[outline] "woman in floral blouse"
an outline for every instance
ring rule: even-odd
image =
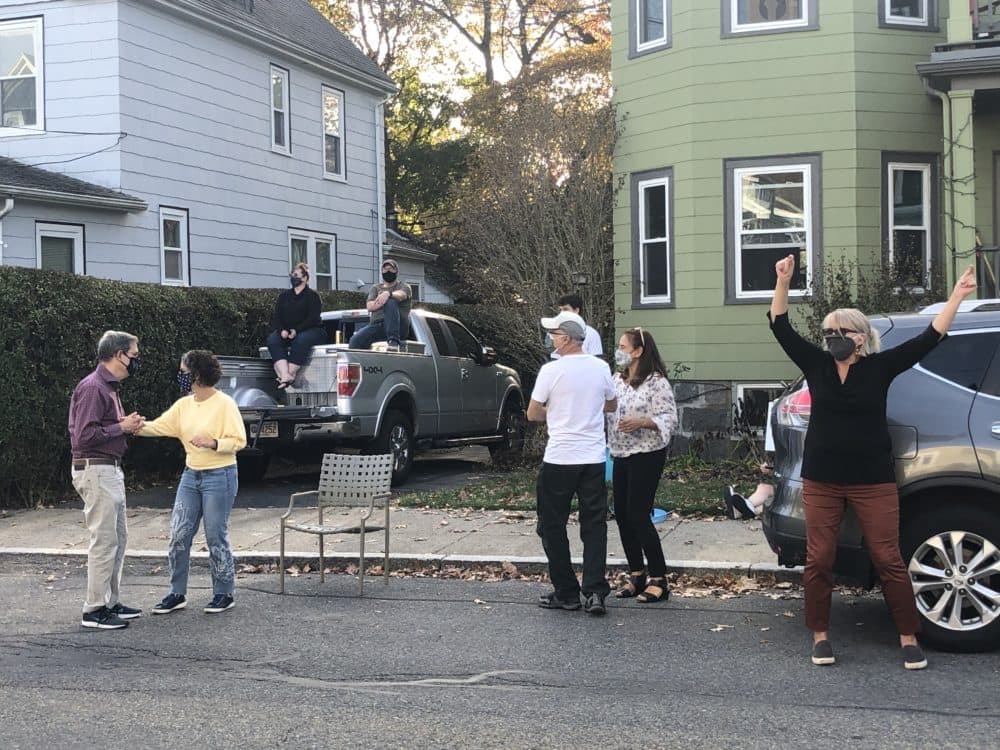
[[[651,519],[655,494],[666,459],[666,449],[677,423],[675,399],[653,337],[641,328],[632,328],[624,331],[615,354],[615,363],[619,372],[615,380],[618,404],[618,411],[608,414],[608,443],[613,460],[613,491],[615,515],[630,571],[628,583],[615,593],[618,598],[636,597],[639,602],[648,603],[666,600],[669,596],[664,555],[658,534]]]

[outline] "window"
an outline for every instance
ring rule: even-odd
[[[411,301],[412,303],[416,303],[421,301],[421,286],[420,282],[413,281],[408,283],[411,289],[412,294]]]
[[[7,129],[33,128],[41,130],[44,126],[43,34],[42,18],[0,22],[0,133]]]
[[[925,30],[937,30],[936,16],[937,18],[936,0],[879,0],[879,24],[883,27],[901,27]]]
[[[629,0],[629,27],[630,31],[629,48],[629,58],[653,51],[669,47],[671,43],[671,10],[672,0]]]
[[[769,33],[818,29],[818,0],[722,0],[722,37],[739,36],[750,34]]]
[[[300,230],[289,229],[290,268],[301,262],[307,263],[310,270],[310,286],[319,291],[336,289],[336,236]]]
[[[633,305],[673,306],[672,224],[670,187],[672,183],[672,168],[632,174],[631,200],[632,204],[633,278],[637,281],[633,291]]]
[[[894,265],[899,285],[923,287],[930,282],[932,259],[932,240],[935,235],[935,213],[937,200],[931,187],[936,181],[936,159],[933,155],[885,153],[883,157],[883,207],[882,211],[883,237],[887,260]]]
[[[344,130],[344,94],[329,87],[322,86],[322,101],[324,165],[324,177],[338,179],[346,179],[344,163],[345,159]]]
[[[727,303],[771,299],[776,279],[774,268],[776,261],[790,254],[795,256],[795,266],[790,291],[791,296],[803,296],[807,291],[814,264],[814,247],[820,247],[817,238],[821,213],[819,202],[819,155],[813,156],[781,157],[762,160],[726,160],[725,165]]]
[[[994,331],[963,332],[957,331],[952,333],[919,362],[918,367],[959,386],[975,391],[980,388],[987,370],[1000,341],[1000,332]]]
[[[279,153],[291,154],[290,133],[289,108],[290,93],[289,88],[289,73],[285,69],[272,65],[270,69],[271,111],[271,136],[272,150]]]
[[[455,321],[451,321],[445,320],[444,323],[450,332],[456,347],[457,352],[457,356],[472,359],[478,362],[482,355],[482,347],[473,335],[463,326]]]
[[[444,330],[443,324],[440,319],[432,317],[427,317],[424,319],[427,324],[435,343],[439,355],[444,356],[456,356],[454,349]]]
[[[180,209],[161,207],[160,212],[161,274],[161,283],[172,285],[189,285],[188,270],[188,244],[189,240],[188,227],[188,213],[186,209]]]
[[[85,273],[84,236],[84,229],[83,225],[43,223],[36,223],[36,264],[39,269],[81,274]]]
[[[770,382],[768,383],[745,383],[736,385],[736,398],[734,404],[734,437],[739,437],[748,432],[764,431],[766,427],[766,420],[768,409],[768,404],[779,397],[785,391],[785,387],[782,383]]]

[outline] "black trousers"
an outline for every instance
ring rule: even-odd
[[[550,577],[558,597],[564,600],[577,600],[580,592],[605,596],[611,591],[606,575],[607,531],[607,491],[604,476],[605,464],[566,465],[543,463],[536,483],[537,505],[537,532],[541,539],[547,557]],[[583,567],[582,588],[572,567],[567,529],[571,501],[575,493],[579,501],[580,538],[583,543]]]
[[[615,516],[625,554],[631,571],[640,571],[648,568],[648,577],[659,578],[666,574],[666,565],[660,539],[651,518],[655,495],[665,463],[666,448],[654,452],[640,453],[625,457],[615,457],[613,464],[613,492]]]

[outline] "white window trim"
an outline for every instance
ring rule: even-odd
[[[190,286],[189,273],[189,246],[188,210],[161,207],[159,211],[159,220],[158,229],[160,252],[161,284],[175,286]],[[166,218],[180,221],[179,235],[181,244],[180,248],[166,248],[164,242],[163,223]],[[181,250],[181,269],[182,277],[178,279],[166,278],[166,268],[164,252],[168,250],[174,252]]]
[[[644,0],[633,0],[635,4],[635,52],[639,53],[662,47],[667,44],[670,37],[670,20],[668,6],[668,0],[660,0],[663,20],[663,32],[662,36],[645,41],[641,41],[642,32],[645,20],[643,11],[645,4]]]
[[[740,402],[743,401],[746,390],[762,390],[769,389],[781,391],[787,387],[787,383],[777,382],[744,382],[735,384],[735,396],[733,400],[733,406],[734,410],[739,407]],[[737,434],[730,434],[730,440],[738,440],[742,437]],[[766,421],[768,414],[765,412],[765,423],[762,428],[766,435],[767,427]]]
[[[424,288],[423,282],[419,280],[408,281],[408,280],[403,282],[407,284],[411,287],[411,291],[416,287],[416,293],[411,301],[419,303],[423,301],[422,296]]]
[[[812,169],[810,164],[788,164],[738,168],[733,169],[733,182],[731,186],[733,193],[734,281],[734,291],[736,299],[770,299],[773,295],[773,290],[769,289],[750,292],[742,291],[742,235],[756,233],[765,234],[772,233],[767,230],[752,230],[745,232],[742,228],[743,221],[742,210],[742,177],[747,174],[762,174],[795,171],[802,171],[804,225],[802,229],[785,232],[789,234],[800,231],[806,234],[806,263],[807,273],[805,289],[790,289],[788,293],[790,297],[802,297],[811,293],[811,275],[814,264],[813,242],[814,240],[812,195],[811,191]],[[800,250],[802,244],[789,245],[789,254]]]
[[[290,269],[295,262],[292,255],[292,239],[306,240],[307,246],[307,257],[306,262],[309,266],[310,280],[310,286],[314,289],[319,289],[316,280],[319,275],[317,271],[318,267],[316,249],[316,242],[329,242],[331,249],[331,274],[331,290],[338,289],[337,256],[338,252],[336,235],[297,229],[288,229],[287,245]]]
[[[884,10],[885,22],[897,25],[905,25],[919,27],[925,27],[929,26],[929,0],[920,0],[921,8],[921,15],[917,17],[898,16],[891,13],[892,0],[881,0],[884,4]]]
[[[734,34],[805,27],[809,26],[810,4],[814,0],[801,0],[801,18],[788,21],[747,23],[741,24],[737,21],[739,16],[738,11],[739,0],[731,0],[731,18],[729,33]]]
[[[637,182],[638,215],[638,244],[639,262],[640,304],[651,303],[671,303],[673,299],[673,291],[671,283],[670,211],[669,213],[671,192],[670,177],[660,177]],[[645,244],[661,242],[665,244],[666,268],[668,291],[666,295],[650,295],[646,293]],[[648,187],[664,186],[664,208],[666,220],[666,237],[643,237],[646,225],[644,191]]]
[[[269,71],[270,117],[271,151],[286,155],[291,155],[291,144],[289,71],[276,65],[272,64]],[[276,135],[274,123],[274,111],[281,111],[284,116],[284,135],[285,145],[281,146],[276,141]],[[274,92],[273,79],[276,75],[282,79],[282,90],[285,99],[277,104],[274,99]]]
[[[344,92],[327,85],[321,85],[320,115],[321,135],[321,155],[324,179],[346,182],[346,117],[345,96]],[[341,173],[329,173],[326,168],[326,134],[324,111],[324,99],[327,94],[331,94],[337,97],[340,111],[339,124],[339,144]]]
[[[84,247],[84,226],[72,224],[35,223],[36,243],[36,268],[42,269],[42,254],[41,241],[43,237],[71,238],[74,242],[73,273],[82,276],[85,272]]]
[[[37,121],[35,126],[15,127],[4,127],[0,120],[0,137],[5,137],[29,135],[44,132],[45,128],[44,39],[43,18],[32,18],[9,21],[0,21],[0,28],[11,29],[31,29],[33,37],[36,73],[35,78],[35,88]]]
[[[929,282],[931,270],[931,224],[930,191],[931,165],[927,163],[889,162],[887,166],[888,171],[887,180],[887,190],[888,248],[888,255],[890,263],[895,261],[894,234],[895,229],[924,231],[925,237],[923,252],[924,260],[924,283]],[[893,173],[896,171],[919,171],[923,174],[921,178],[922,198],[922,214],[924,218],[924,223],[920,225],[895,225],[894,219]]]

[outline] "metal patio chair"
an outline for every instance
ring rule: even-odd
[[[380,500],[385,510],[384,584],[389,584],[389,501],[393,462],[393,455],[360,455],[324,454],[320,473],[318,490],[294,493],[290,497],[288,509],[281,517],[280,546],[281,593],[285,593],[285,532],[289,530],[319,535],[320,579],[325,581],[324,535],[359,531],[360,541],[359,567],[360,595],[364,589],[366,524]],[[292,515],[296,501],[307,496],[315,496],[318,517],[315,523],[296,520]],[[347,508],[358,509],[362,512],[347,523],[331,524],[324,523],[324,508]],[[371,532],[380,528],[372,527]]]

